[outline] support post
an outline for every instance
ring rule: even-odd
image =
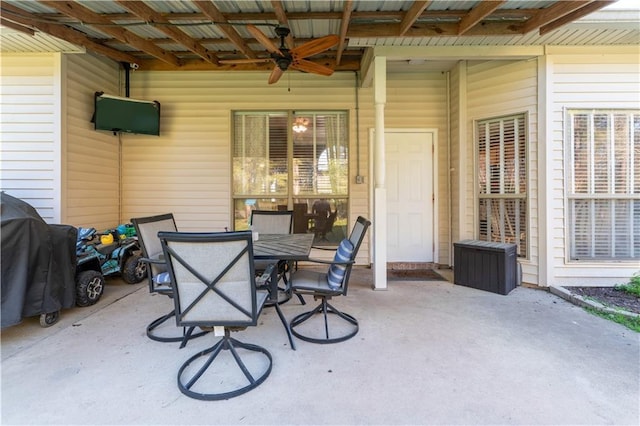
[[[386,102],[386,57],[374,57],[374,88],[375,122],[374,170],[374,215],[373,225],[374,231],[373,258],[374,270],[374,290],[385,290],[387,286],[387,208],[385,142],[384,109]]]

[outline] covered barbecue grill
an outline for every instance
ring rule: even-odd
[[[48,225],[32,206],[21,200],[2,192],[0,194],[1,238],[1,328],[7,327],[20,323],[24,317],[40,316],[41,325],[46,326],[51,325],[57,321],[60,309],[73,307],[75,303],[75,281],[76,253],[75,249],[77,228],[66,225]]]

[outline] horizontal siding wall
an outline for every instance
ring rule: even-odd
[[[466,195],[467,199],[475,201],[468,204],[467,215],[473,215],[473,224],[466,224],[471,228],[464,230],[466,235],[477,235],[477,216],[475,162],[474,125],[477,120],[525,112],[528,120],[528,142],[527,161],[529,178],[527,187],[529,212],[528,225],[529,249],[529,259],[520,259],[524,282],[538,284],[538,247],[537,238],[538,232],[537,165],[537,63],[534,59],[526,61],[493,61],[469,62],[467,68],[467,108],[468,120],[467,139],[464,143],[467,154],[466,163],[474,167],[468,167],[467,182],[469,190]]]
[[[13,196],[21,199],[32,205],[48,223],[59,223],[61,214],[60,199],[60,158],[59,141],[60,137],[59,122],[60,118],[59,107],[60,54],[11,54],[3,53],[1,57],[0,88],[0,141],[0,189]]]
[[[79,227],[94,227],[100,230],[113,228],[121,222],[119,215],[119,137],[110,132],[96,131],[91,120],[94,110],[94,93],[100,91],[113,95],[118,95],[119,65],[112,61],[85,54],[65,55],[65,86],[63,156],[64,167],[63,194],[62,200],[65,204],[63,221]]]
[[[448,209],[449,201],[448,180],[447,173],[448,169],[447,146],[447,110],[446,74],[439,72],[428,73],[387,73],[387,102],[385,106],[385,129],[410,129],[421,128],[437,129],[437,141],[434,180],[437,205],[434,210],[434,217],[439,222],[434,224],[434,235],[437,239],[436,255],[435,262],[441,264],[448,265],[450,253]]]
[[[636,109],[640,108],[640,58],[639,54],[585,55],[552,55],[548,57],[552,74],[548,80],[552,88],[553,98],[549,100],[551,109],[552,121],[549,125],[552,139],[549,143],[555,148],[549,153],[551,160],[549,173],[552,177],[552,191],[548,197],[554,215],[547,221],[553,231],[552,252],[548,285],[610,285],[627,282],[630,277],[640,269],[637,263],[571,263],[567,261],[565,204],[564,197],[565,188],[564,161],[564,109],[571,108]]]
[[[161,105],[161,136],[127,135],[122,136],[122,191],[123,219],[169,212],[174,213],[179,230],[187,231],[220,231],[232,226],[230,137],[232,110],[347,110],[350,114],[350,217],[352,225],[359,214],[370,218],[368,185],[356,185],[356,110],[355,73],[337,73],[329,78],[288,71],[276,85],[267,84],[268,72],[153,72],[135,71],[131,78],[131,97],[159,101]],[[373,110],[371,89],[362,89],[360,95],[360,158],[361,172],[368,170],[366,126],[372,125],[372,121],[362,116]],[[369,248],[366,240],[359,255],[358,263],[369,263]]]

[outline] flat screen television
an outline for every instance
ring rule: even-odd
[[[150,101],[106,95],[101,92],[95,92],[95,109],[93,120],[95,126],[95,130],[104,130],[114,132],[123,132],[136,134],[159,135],[160,119],[160,103],[156,101]]]

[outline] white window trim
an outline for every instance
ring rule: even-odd
[[[484,198],[499,199],[497,198],[514,199],[525,199],[527,207],[525,222],[526,244],[525,242],[526,256],[519,257],[519,260],[531,260],[531,241],[530,222],[531,218],[529,212],[530,209],[531,171],[529,167],[530,135],[529,130],[530,120],[529,111],[522,111],[512,113],[474,119],[472,128],[474,168],[474,174],[473,178],[475,199],[474,204],[474,236],[479,239],[480,204],[480,200]],[[502,120],[513,117],[519,117],[523,117],[524,123],[525,149],[525,164],[527,164],[527,169],[525,175],[527,189],[523,193],[510,195],[496,194],[480,194],[479,189],[479,155],[478,157],[479,146],[478,123],[483,122],[497,120]],[[501,182],[505,174],[501,172]]]
[[[629,113],[640,114],[640,110],[625,108],[618,109],[614,108],[601,108],[593,107],[577,108],[573,107],[571,108],[563,107],[563,135],[564,161],[563,168],[565,172],[564,208],[565,250],[565,263],[573,265],[601,265],[605,263],[614,263],[622,265],[627,264],[637,264],[637,259],[619,258],[621,259],[609,258],[595,259],[591,258],[583,259],[572,259],[572,250],[573,232],[571,216],[571,200],[580,199],[585,199],[603,200],[607,199],[634,200],[640,200],[640,194],[626,194],[578,195],[573,191],[574,187],[573,164],[572,160],[574,152],[572,114],[579,113],[588,113],[592,114],[601,113]],[[593,163],[590,163],[588,167],[593,168]],[[589,145],[593,149],[593,142]],[[614,181],[610,178],[610,185]],[[613,126],[608,130],[613,131]],[[614,173],[610,168],[609,173]],[[633,149],[630,154],[633,156]],[[613,150],[612,146],[609,150]],[[633,157],[631,161],[633,164]]]

